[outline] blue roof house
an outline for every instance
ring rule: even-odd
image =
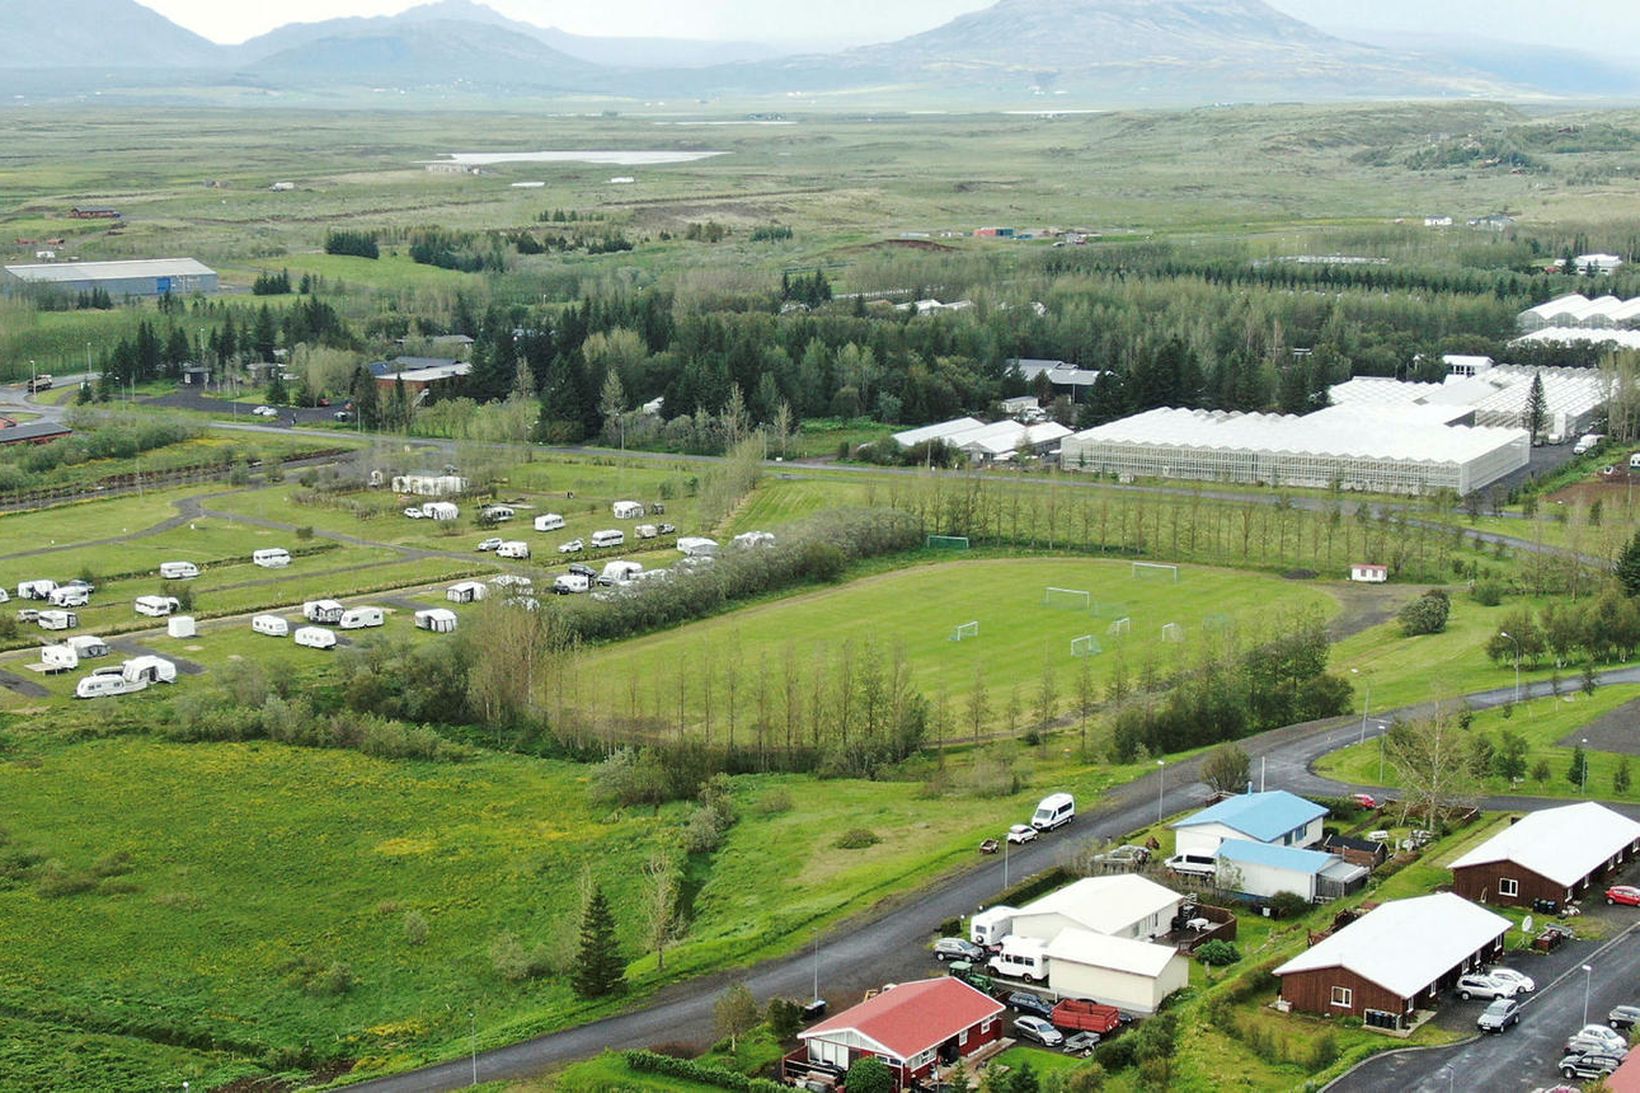
[[[1304,848],[1318,843],[1322,837],[1322,821],[1328,810],[1322,806],[1283,790],[1232,796],[1171,825],[1176,831],[1177,852],[1213,855],[1223,839],[1239,839],[1277,846]]]
[[[1282,892],[1291,892],[1312,903],[1340,897],[1363,887],[1369,874],[1368,869],[1321,851],[1226,838],[1218,846],[1215,880],[1218,887],[1250,897],[1270,898]]]

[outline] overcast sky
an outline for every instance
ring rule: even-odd
[[[932,27],[956,15],[988,6],[993,0],[632,0],[492,0],[491,6],[512,17],[583,34],[656,36],[789,42],[807,41],[826,46],[887,40]],[[1633,33],[1634,0],[1282,0],[1268,0],[1277,8],[1335,32],[1358,28],[1426,35],[1475,35],[1640,57],[1640,34]],[[238,42],[287,22],[314,21],[341,15],[388,15],[415,5],[416,0],[281,0],[275,3],[254,3],[250,0],[140,0],[184,26],[219,42]]]

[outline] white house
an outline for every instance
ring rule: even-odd
[[[1371,871],[1324,852],[1226,837],[1217,848],[1215,879],[1218,886],[1247,896],[1270,898],[1284,892],[1292,893],[1310,902],[1339,898],[1364,886]]]
[[[1283,790],[1260,793],[1249,793],[1227,798],[1171,825],[1177,833],[1177,852],[1214,855],[1224,839],[1241,839],[1281,846],[1309,847],[1322,839],[1322,820],[1328,814],[1326,808]]]
[[[1011,931],[1014,935],[1051,941],[1066,929],[1077,929],[1115,937],[1147,939],[1167,933],[1184,897],[1155,882],[1133,873],[1081,879],[1014,911]]]
[[[1388,578],[1388,566],[1364,563],[1352,564],[1350,580],[1354,582],[1365,583],[1385,583]]]
[[[1142,1015],[1153,1014],[1167,996],[1189,984],[1189,960],[1174,947],[1073,928],[1062,931],[1047,947],[1049,962],[1049,986],[1057,996],[1091,1000]]]

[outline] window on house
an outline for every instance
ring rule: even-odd
[[[965,1046],[967,1044],[969,1037],[969,1033],[967,1029],[960,1031],[958,1037],[958,1043],[959,1047]]]
[[[1517,880],[1509,878],[1500,878],[1498,882],[1498,892],[1500,896],[1506,896],[1513,897],[1518,896],[1519,892]]]
[[[1335,985],[1331,990],[1331,1005],[1336,1007],[1349,1008],[1353,1006],[1353,990]]]

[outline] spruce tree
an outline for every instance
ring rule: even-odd
[[[1547,420],[1547,405],[1545,392],[1540,372],[1535,372],[1529,389],[1525,410],[1525,423],[1531,437],[1534,441],[1543,433]]]
[[[595,887],[583,913],[576,963],[572,976],[572,987],[580,997],[589,999],[602,997],[622,991],[625,987],[624,966],[615,935],[615,925],[609,905],[600,887]]]
[[[1640,595],[1640,533],[1636,533],[1624,548],[1615,565],[1615,573],[1625,592],[1630,598]]]

